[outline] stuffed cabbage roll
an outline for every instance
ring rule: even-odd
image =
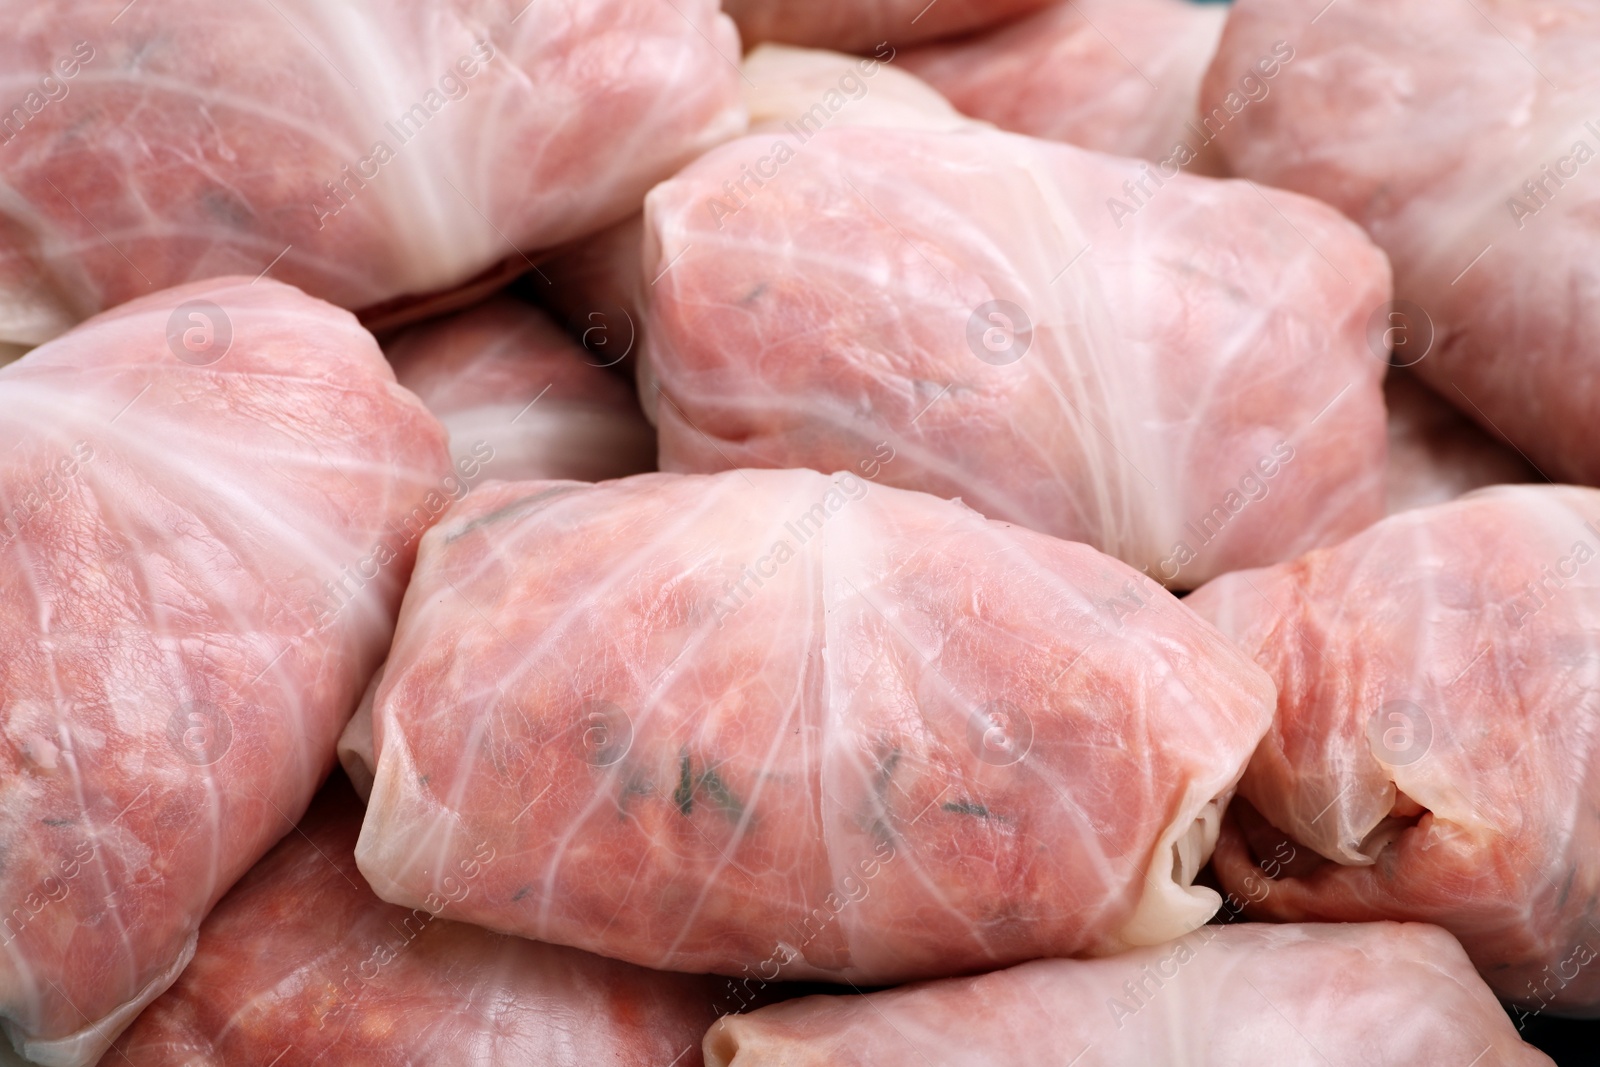
[[[555,478],[597,481],[654,469],[656,447],[654,434],[640,411],[633,389],[619,376],[605,370],[540,311],[511,297],[500,297],[472,309],[412,328],[391,339],[384,347],[400,383],[417,394],[446,427],[456,463],[500,480]]]
[[[1494,438],[1408,372],[1393,368],[1385,382],[1389,440],[1387,507],[1388,514],[1450,501],[1469,491],[1491,485],[1544,481],[1536,469],[1520,454]]]
[[[972,38],[907,50],[899,59],[905,68],[931,84],[963,112],[1015,132],[1164,164],[1171,173],[1220,174],[1220,161],[1197,111],[1200,85],[1220,38],[1227,8],[1178,0],[1071,0]]]
[[[193,962],[169,991],[147,1009],[104,1062],[150,1067],[221,1067],[234,1064],[338,1064],[342,1067],[474,1067],[497,1064],[585,1067],[600,1062],[698,1067],[700,1039],[715,1016],[716,992],[707,978],[656,973],[569,949],[502,935],[436,917],[445,895],[411,910],[383,903],[368,890],[353,857],[364,809],[341,777],[334,775],[297,829],[242,879],[205,922]],[[448,899],[470,898],[477,873],[505,860],[486,848],[450,880]]]
[[[1092,545],[1175,587],[1188,588],[1229,569],[1278,561],[1355,533],[1383,514],[1385,442],[1381,381],[1385,366],[1368,345],[1367,320],[1389,297],[1388,264],[1360,230],[1320,203],[1235,182],[1157,175],[1148,165],[988,129],[913,130],[796,126],[722,145],[647,197],[641,291],[648,297],[640,399],[659,428],[661,469],[696,473],[746,466],[854,470],[884,442],[898,457],[882,471],[886,483],[960,499],[987,516]]]
[[[1220,903],[1214,890],[1192,885],[1238,773],[1270,718],[1273,688],[1263,672],[1154,582],[1089,548],[984,519],[958,503],[876,485],[855,473],[746,470],[712,476],[644,475],[594,486],[570,482],[483,484],[427,536],[370,716],[370,745],[376,772],[356,860],[379,897],[417,907],[483,842],[501,857],[444,916],[659,968],[740,976],[878,982],[969,972],[1044,955],[1099,954],[1170,939],[1207,921]]]
[[[923,0],[724,0],[723,7],[735,21],[747,47],[769,41],[850,51],[868,51],[880,42],[898,45],[969,32],[1037,9],[1051,0],[939,0],[933,4]]]
[[[1600,899],[1600,659],[1600,490],[1551,486],[1498,486],[1449,503],[1394,515],[1344,544],[1271,569],[1227,575],[1193,594],[1185,603],[1217,624],[1271,672],[1279,687],[1278,715],[1246,772],[1214,864],[1223,884],[1233,891],[1253,872],[1251,856],[1276,852],[1287,838],[1300,855],[1282,871],[1254,913],[1284,921],[1420,920],[1454,932],[1496,993],[1510,1001],[1553,1014],[1600,1014]]]
[[[188,963],[203,916],[239,876],[294,824],[333,763],[335,742],[387,646],[418,538],[466,483],[451,472],[442,428],[412,395],[398,387],[373,338],[347,313],[271,280],[238,278],[195,284],[136,300],[97,317],[0,371],[0,790],[0,901],[0,1022],[19,1051],[42,1065],[87,1065]]]
[[[100,0],[65,0],[40,18],[24,0],[5,0],[0,66],[14,77],[21,103],[0,115],[0,179],[8,193],[0,209],[0,341],[38,343],[90,314],[169,285],[224,274],[271,274],[342,306],[384,319],[429,294],[527,269],[529,254],[600,229],[637,211],[647,189],[711,145],[743,131],[736,31],[711,0],[465,0],[441,6],[416,0],[238,0],[223,7]]]
[[[1592,253],[1600,237],[1600,187],[1591,179],[1600,141],[1600,7],[1588,0],[1339,0],[1238,0],[1205,85],[1201,111],[1224,130],[1217,141],[1234,173],[1324,199],[1366,227],[1395,263],[1396,291],[1425,333],[1413,372],[1478,423],[1517,446],[1552,480],[1600,484],[1600,389],[1594,367],[1600,360],[1600,264]],[[1275,52],[1292,56],[1270,82],[1255,76]]]
[[[1539,1067],[1552,1061],[1523,1042],[1454,939],[1434,926],[1374,922],[1362,925],[1273,926],[1264,924],[1208,926],[1172,943],[1093,961],[1041,960],[971,979],[941,981],[853,997],[814,996],[719,1020],[705,1037],[706,1062],[713,1067],[1114,1067],[1181,1064],[1190,1067]]]

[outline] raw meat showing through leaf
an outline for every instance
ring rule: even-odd
[[[1246,772],[1214,865],[1231,891],[1253,872],[1250,854],[1277,848],[1285,835],[1323,857],[1285,870],[1256,911],[1284,921],[1418,920],[1437,923],[1456,935],[1496,993],[1509,1000],[1558,1014],[1600,1015],[1600,855],[1600,607],[1600,491],[1556,486],[1501,486],[1478,491],[1454,502],[1392,516],[1349,542],[1272,569],[1229,575],[1196,592],[1185,603],[1217,623],[1272,674],[1280,690],[1277,719]]]
[[[1323,199],[1363,225],[1394,261],[1396,294],[1428,335],[1417,343],[1428,354],[1411,369],[1425,382],[1484,427],[1510,441],[1553,480],[1600,485],[1600,394],[1593,368],[1600,355],[1600,263],[1592,253],[1600,236],[1600,185],[1594,161],[1600,151],[1600,7],[1587,0],[1289,0],[1238,0],[1201,98],[1203,110],[1228,126],[1218,143],[1234,173]],[[1265,99],[1251,101],[1241,91],[1241,78],[1277,41],[1294,51]]]
[[[476,1067],[483,1064],[536,1064],[542,1067],[583,1067],[601,1063],[699,1066],[701,1037],[714,1019],[715,992],[705,977],[659,974],[564,947],[546,945],[442,919],[429,904],[413,909],[386,904],[371,893],[353,860],[363,809],[344,780],[335,774],[298,828],[241,880],[203,925],[195,958],[171,990],[147,1009],[103,1063],[156,1067],[222,1067],[235,1064],[313,1063],[355,1067]],[[434,904],[472,896],[478,876],[506,858],[485,849],[454,873]]]
[[[882,447],[897,455],[881,472],[885,483],[961,499],[985,515],[1095,546],[1176,587],[1191,587],[1226,570],[1278,561],[1353,534],[1382,516],[1385,448],[1381,380],[1386,365],[1368,348],[1366,322],[1389,298],[1388,264],[1358,228],[1319,203],[1246,184],[1180,175],[1156,186],[1149,165],[975,126],[949,131],[828,127],[811,133],[755,134],[710,152],[647,197],[642,276],[649,280],[640,399],[659,428],[662,470],[703,473],[737,466],[852,470]]]
[[[239,278],[192,285],[123,304],[0,371],[0,795],[0,941],[0,1014],[12,1043],[39,1064],[92,1064],[115,1036],[188,963],[202,918],[231,884],[294,824],[333,763],[335,742],[386,649],[419,537],[449,500],[438,488],[450,468],[443,429],[413,396],[398,387],[374,340],[351,315],[271,280]]]
[[[866,52],[882,42],[897,46],[976,30],[1043,7],[1049,0],[926,0],[724,0],[723,7],[736,22],[746,47],[770,41],[797,45]]]
[[[637,211],[646,190],[707,148],[743,131],[736,31],[711,0],[462,0],[442,5],[413,0],[241,0],[213,9],[107,0],[69,0],[40,15],[19,0],[6,0],[9,30],[0,40],[0,67],[41,87],[0,120],[0,177],[7,194],[0,212],[0,341],[37,343],[91,314],[166,286],[226,273],[271,274],[342,306],[387,319],[419,298],[527,267],[529,254],[596,231]]]
[[[1405,370],[1392,369],[1384,384],[1389,432],[1388,489],[1388,514],[1447,502],[1473,490],[1495,484],[1539,482],[1544,480],[1524,457],[1494,438]]]
[[[1259,669],[1154,582],[1090,548],[986,520],[955,502],[879,486],[851,474],[748,470],[712,476],[648,475],[592,486],[576,483],[484,484],[426,537],[369,722],[377,772],[357,859],[382,898],[414,907],[439,890],[438,879],[484,843],[501,857],[446,916],[667,970],[880,983],[978,970],[1044,955],[1101,954],[1173,938],[1205,922],[1220,904],[1214,890],[1191,886],[1235,779],[1270,718],[1273,688]]]
[[[564,479],[598,481],[654,469],[656,440],[640,410],[633,390],[623,378],[598,366],[586,352],[537,309],[505,296],[476,307],[405,331],[384,345],[400,384],[416,393],[449,431],[453,458],[464,472],[501,480]]]
[[[1171,161],[1168,173],[1220,174],[1220,162],[1198,117],[1199,87],[1221,36],[1227,8],[1175,0],[1074,0],[1049,6],[1038,13],[973,38],[908,50],[899,58],[904,67],[933,86],[963,112],[1011,131],[1154,162]]]
[[[861,996],[814,996],[723,1019],[712,1027],[704,1042],[709,1067],[1055,1067],[1128,1067],[1135,1064],[1195,1067],[1466,1067],[1549,1067],[1551,1060],[1524,1044],[1453,938],[1434,926],[1380,923],[1365,925],[1279,926],[1256,924],[1205,927],[1173,943],[1094,961],[1043,960],[969,979],[940,981]]]

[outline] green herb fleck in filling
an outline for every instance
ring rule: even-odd
[[[989,811],[985,806],[968,801],[945,802],[941,805],[941,809],[947,812],[969,815],[984,818],[989,818]]]

